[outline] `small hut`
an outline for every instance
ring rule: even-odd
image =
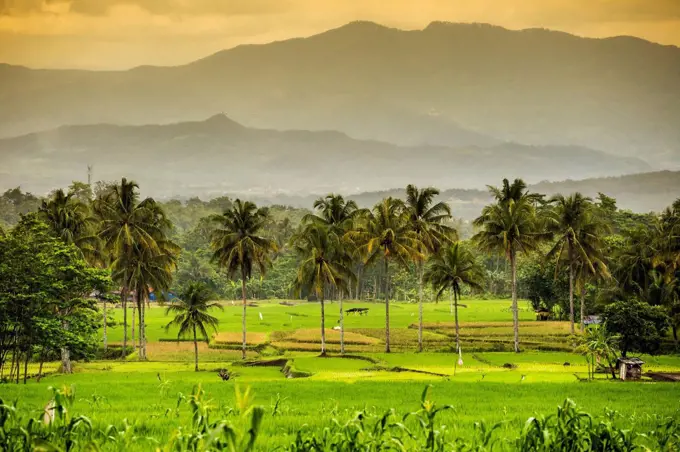
[[[547,321],[551,319],[552,317],[552,313],[551,311],[547,309],[542,308],[537,310],[536,311],[536,320],[539,321]]]
[[[638,358],[626,358],[622,357],[617,359],[616,368],[619,372],[620,379],[623,381],[630,380],[638,380],[641,378],[643,361]]]

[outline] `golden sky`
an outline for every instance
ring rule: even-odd
[[[37,67],[123,69],[143,64],[170,65],[185,63],[243,43],[261,43],[301,36],[307,36],[357,20],[368,20],[404,29],[422,28],[434,20],[458,22],[486,22],[513,29],[544,27],[591,37],[633,35],[656,42],[680,46],[680,0],[339,0],[0,0],[0,62]]]

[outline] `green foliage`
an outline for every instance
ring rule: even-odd
[[[630,352],[648,353],[652,354],[658,351],[662,339],[669,324],[668,316],[661,307],[651,306],[644,302],[633,299],[613,303],[605,308],[603,315],[604,326],[609,333],[618,336],[618,346],[624,357]]]
[[[26,361],[35,353],[46,357],[62,347],[80,356],[91,356],[95,349],[98,320],[96,301],[89,296],[94,292],[106,292],[111,284],[107,272],[90,267],[82,258],[78,248],[53,237],[50,228],[33,215],[24,217],[8,236],[0,240],[0,329],[0,367],[5,366],[8,353],[12,351],[13,363],[17,365],[16,377],[18,382],[19,357],[25,356]]]

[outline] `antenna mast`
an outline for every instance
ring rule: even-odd
[[[93,166],[88,164],[87,167],[87,181],[89,187],[90,185],[91,187]]]

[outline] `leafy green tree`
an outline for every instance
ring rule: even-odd
[[[420,251],[422,246],[418,236],[411,228],[407,211],[403,202],[397,199],[389,197],[375,205],[372,211],[366,212],[360,227],[350,232],[349,236],[358,246],[358,253],[363,256],[366,266],[382,260],[385,290],[385,320],[386,338],[385,349],[386,353],[390,353],[390,320],[389,313],[390,275],[389,266],[390,262],[407,267],[410,262],[421,260],[425,257]]]
[[[81,201],[72,194],[65,194],[62,189],[57,189],[49,200],[43,200],[38,212],[41,218],[51,228],[55,235],[66,243],[75,245],[81,252],[84,258],[94,265],[101,260],[100,241],[96,233],[97,220],[92,216],[87,204]]]
[[[25,366],[35,351],[43,358],[50,351],[62,350],[62,372],[71,373],[71,353],[86,354],[96,345],[96,333],[98,322],[96,314],[96,300],[89,297],[93,291],[107,292],[110,280],[106,271],[91,267],[83,260],[78,249],[74,246],[54,237],[50,227],[40,221],[35,214],[24,217],[8,236],[0,240],[0,332],[0,367],[2,367],[8,350],[12,350],[13,360],[17,367],[15,374],[18,379],[18,367],[20,356],[25,356]]]
[[[416,186],[409,184],[406,189],[406,209],[408,213],[410,227],[417,235],[420,246],[420,252],[425,256],[435,253],[444,246],[457,238],[456,230],[444,222],[451,219],[451,208],[444,202],[434,203],[434,199],[439,193],[438,189],[430,187],[419,190]],[[416,263],[418,274],[418,292],[419,314],[418,341],[418,351],[422,351],[423,345],[423,297],[424,275],[424,261],[419,259]]]
[[[452,246],[445,247],[432,256],[424,276],[425,281],[431,284],[437,293],[437,298],[449,289],[453,294],[453,306],[456,336],[456,351],[460,349],[458,305],[461,295],[461,287],[465,286],[477,290],[482,290],[485,273],[483,266],[478,262],[472,252],[459,242],[455,242]]]
[[[208,344],[209,340],[208,327],[216,331],[220,321],[215,317],[210,315],[208,311],[214,308],[223,309],[219,303],[211,302],[213,295],[209,288],[205,285],[201,283],[193,283],[188,286],[184,292],[180,295],[179,300],[174,300],[172,304],[167,307],[166,314],[175,313],[175,316],[171,322],[166,325],[166,331],[173,327],[178,327],[178,339],[191,335],[193,339],[195,355],[195,371],[198,372],[198,340],[197,329],[202,339]]]
[[[605,308],[602,318],[604,326],[608,333],[617,336],[617,345],[624,357],[630,352],[648,353],[652,354],[658,352],[663,337],[668,327],[669,319],[663,308],[658,306],[652,306],[642,301],[632,299],[623,301],[614,302]]]
[[[352,261],[348,252],[344,249],[342,237],[330,231],[328,226],[311,223],[292,238],[292,242],[301,259],[294,285],[297,294],[304,290],[314,294],[320,302],[321,312],[321,356],[326,355],[324,299],[327,289],[332,288],[342,292],[347,292],[353,276],[351,267]]]
[[[271,263],[271,254],[277,251],[277,247],[274,241],[261,235],[268,218],[268,210],[264,208],[258,208],[254,203],[238,199],[233,202],[232,208],[227,210],[221,215],[215,216],[214,220],[219,226],[214,230],[212,239],[213,259],[220,267],[225,269],[231,278],[237,275],[241,276],[243,309],[242,316],[242,358],[246,358],[246,308],[247,304],[246,283],[252,275],[253,269],[256,265],[263,276]]]
[[[496,203],[485,206],[480,216],[473,223],[479,230],[473,239],[483,251],[491,253],[502,253],[510,263],[511,270],[514,343],[514,351],[519,353],[519,323],[517,297],[517,256],[520,251],[526,253],[537,249],[538,245],[550,236],[542,227],[536,216],[536,205],[540,197],[531,193],[526,189],[526,185],[521,179],[517,179],[511,184],[505,178],[501,188],[489,187],[490,192],[496,199]]]
[[[556,239],[554,246],[547,254],[547,258],[556,257],[556,271],[558,271],[562,262],[566,260],[569,271],[569,315],[571,334],[575,334],[574,292],[578,266],[582,267],[581,275],[584,279],[588,274],[594,275],[598,273],[595,268],[594,262],[604,263],[601,259],[602,239],[607,230],[605,224],[593,214],[593,207],[591,199],[577,192],[567,197],[560,194],[549,199],[553,206],[547,228],[555,235]],[[585,315],[582,302],[581,316]]]

